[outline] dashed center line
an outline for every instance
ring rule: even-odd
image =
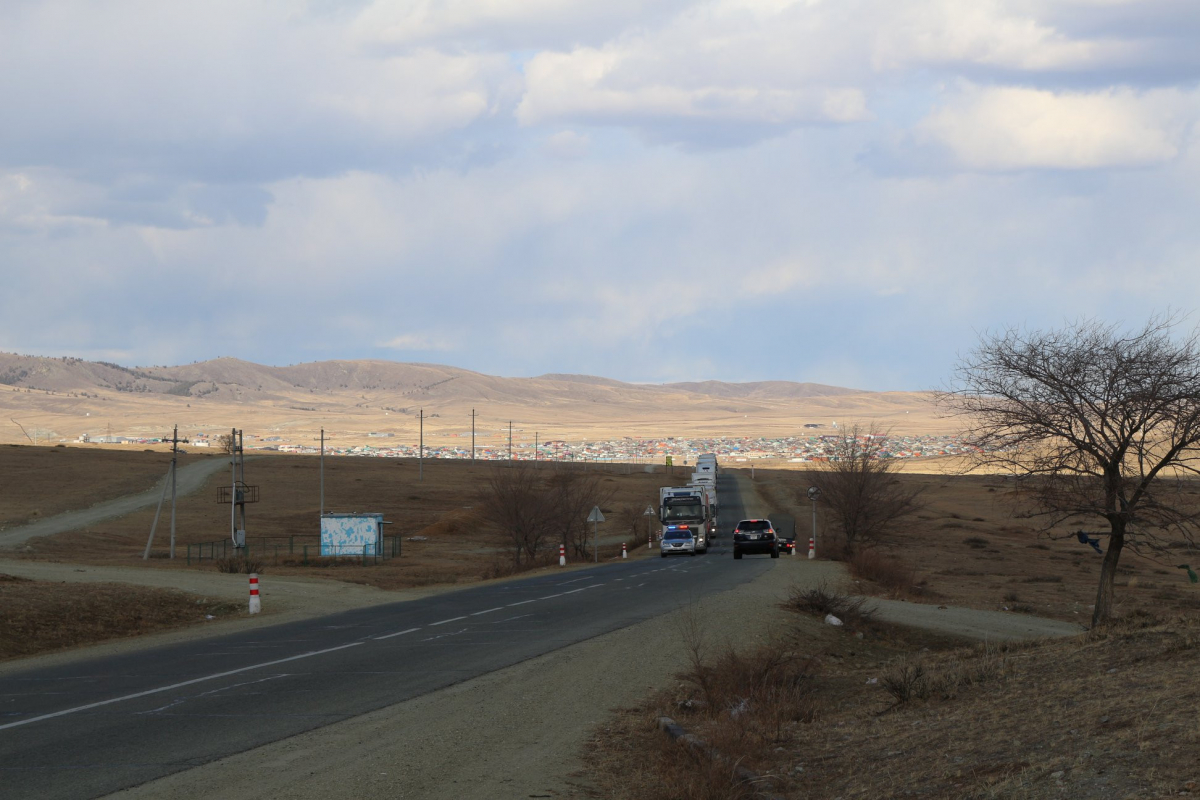
[[[421,628],[417,627],[401,631],[380,636],[372,637],[376,640],[381,640],[403,635],[414,632]]]
[[[430,623],[430,627],[436,626],[444,624],[451,622],[462,620],[468,618],[464,615],[439,621],[438,622]]]
[[[489,609],[482,611],[474,612],[469,616],[476,616],[489,613],[500,610],[504,607],[497,607]]]

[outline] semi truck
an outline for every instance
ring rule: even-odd
[[[715,523],[707,490],[701,486],[689,486],[687,487],[664,487],[660,489],[659,516],[664,537],[669,531],[682,530],[690,530],[695,540],[696,551],[702,553],[707,551]]]

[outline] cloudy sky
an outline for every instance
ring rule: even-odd
[[[878,389],[921,389],[938,385],[981,330],[1009,325],[1049,326],[1084,315],[1135,324],[1168,307],[1192,313],[1200,296],[1200,4],[1193,0],[926,0],[209,0],[196,4],[146,0],[3,0],[0,11],[0,351],[109,360],[128,365],[181,363],[228,355],[271,364],[364,357],[445,363],[505,376],[576,371],[637,381],[790,379]]]

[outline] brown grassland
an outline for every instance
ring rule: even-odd
[[[114,584],[68,584],[46,581],[36,581],[0,574],[0,660],[9,659],[207,622],[241,611],[241,605],[215,601],[176,591]]]
[[[644,800],[777,797],[1092,798],[1194,796],[1200,793],[1200,688],[1193,679],[1200,646],[1200,588],[1189,583],[1182,569],[1126,554],[1119,590],[1118,623],[1105,630],[1063,640],[992,645],[957,642],[847,614],[844,628],[825,625],[791,602],[796,624],[760,650],[716,650],[680,666],[677,683],[598,727],[587,758],[598,797]],[[1087,622],[1101,557],[1077,541],[1049,541],[1012,513],[1011,489],[1002,478],[907,474],[900,479],[926,484],[928,507],[891,542],[850,568],[841,591],[885,595],[913,601],[996,609]],[[756,471],[756,488],[773,509],[781,509],[798,519],[798,539],[807,539],[809,503],[795,498],[807,485],[796,472]],[[712,747],[706,755],[669,739],[655,724],[666,715]],[[735,767],[748,768],[760,778],[748,783],[735,775]]]
[[[480,499],[490,473],[504,467],[495,462],[425,461],[423,480],[418,480],[419,467],[414,460],[332,456],[325,459],[325,510],[382,513],[391,523],[386,534],[401,537],[401,557],[366,566],[356,559],[324,560],[318,558],[320,495],[319,459],[309,456],[265,455],[246,459],[246,483],[260,487],[261,502],[247,505],[247,527],[251,558],[272,574],[328,577],[393,590],[430,585],[469,582],[505,574],[511,561],[511,547],[489,521]],[[217,503],[218,489],[230,479],[222,469],[200,492],[178,498],[177,510],[176,560],[167,560],[169,533],[166,510],[160,519],[150,561],[141,560],[154,515],[154,507],[75,531],[30,540],[14,557],[98,565],[144,566],[160,569],[216,570],[217,566],[206,546],[202,561],[200,543],[216,542],[216,555],[230,532],[230,505]],[[46,491],[44,478],[60,465],[76,462],[65,474],[83,484],[94,469],[112,469],[110,452],[85,448],[5,448],[0,448],[0,465],[10,484],[0,500],[0,516],[17,517],[22,512],[9,510],[9,499],[33,494],[44,515],[79,507],[64,479],[55,492]],[[658,486],[669,485],[673,478],[661,468],[655,473],[618,467],[594,467],[606,500],[600,505],[608,520],[601,528],[601,558],[619,557],[622,540],[633,550],[646,541],[645,506],[656,501]],[[143,479],[161,477],[166,468],[160,454],[147,454]],[[550,475],[556,466],[545,463],[537,468]],[[7,468],[14,455],[20,455],[19,468]],[[302,563],[308,547],[308,565]]]
[[[1171,561],[1153,561],[1126,554],[1118,588],[1118,624],[1102,632],[1054,642],[992,646],[970,645],[853,617],[839,630],[801,612],[776,642],[758,651],[710,650],[680,665],[679,681],[600,726],[587,755],[594,795],[613,798],[886,797],[1154,797],[1197,793],[1200,758],[1200,691],[1193,677],[1200,644],[1200,592]],[[338,457],[326,459],[326,510],[383,512],[403,541],[403,556],[374,566],[301,564],[298,549],[317,542],[318,459],[271,455],[247,460],[246,481],[261,487],[262,502],[248,507],[252,552],[271,574],[317,575],[389,589],[471,582],[502,575],[511,559],[503,537],[480,514],[480,491],[496,464],[426,461],[423,482],[411,460]],[[1088,622],[1101,557],[1075,540],[1049,540],[1013,513],[1012,487],[1002,477],[909,473],[897,478],[926,486],[927,507],[872,557],[851,564],[842,591]],[[204,620],[225,610],[177,592],[162,595],[162,619],[139,616],[139,594],[19,581],[0,582],[2,658]],[[166,470],[163,455],[114,453],[98,449],[2,447],[0,451],[0,520],[40,518],[126,491],[143,491]],[[86,529],[30,541],[15,557],[63,562],[176,570],[215,570],[213,560],[186,562],[187,546],[227,537],[229,507],[215,502],[223,471],[201,492],[179,499],[177,559],[165,560],[167,528],[161,521],[152,560],[141,559],[154,508]],[[647,528],[640,511],[676,476],[608,466],[598,473],[607,491],[604,558],[617,555],[622,538],[641,544]],[[810,511],[802,472],[757,468],[753,485],[774,514],[793,516],[803,556]],[[716,759],[696,756],[654,727],[660,715],[669,715],[723,754]],[[734,780],[734,763],[763,776],[755,785]],[[819,539],[822,558],[833,543]]]
[[[0,529],[30,522],[70,510],[86,508],[96,503],[151,489],[167,472],[170,457],[167,453],[125,449],[65,447],[38,447],[15,445],[0,445]],[[178,457],[181,466],[203,456],[185,454]]]

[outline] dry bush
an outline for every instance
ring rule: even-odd
[[[264,572],[266,564],[262,561],[241,556],[233,556],[224,558],[216,559],[215,562],[218,572],[237,574],[260,574]]]
[[[870,620],[873,615],[873,610],[863,607],[867,599],[860,597],[854,597],[830,590],[824,581],[813,588],[794,587],[791,591],[784,607],[822,617],[830,613],[852,627],[860,625]]]
[[[860,579],[870,581],[886,589],[894,595],[905,596],[922,593],[915,570],[899,560],[876,550],[861,549],[855,552],[849,560],[848,565],[853,576]]]
[[[813,683],[814,659],[795,652],[786,641],[775,639],[753,651],[743,653],[726,644],[711,659],[702,621],[694,611],[688,609],[682,616],[681,626],[688,657],[688,668],[678,676],[698,694],[699,705],[710,719],[724,719],[743,734],[749,733],[761,742],[778,741],[786,727],[793,723],[813,721],[816,711]]]

